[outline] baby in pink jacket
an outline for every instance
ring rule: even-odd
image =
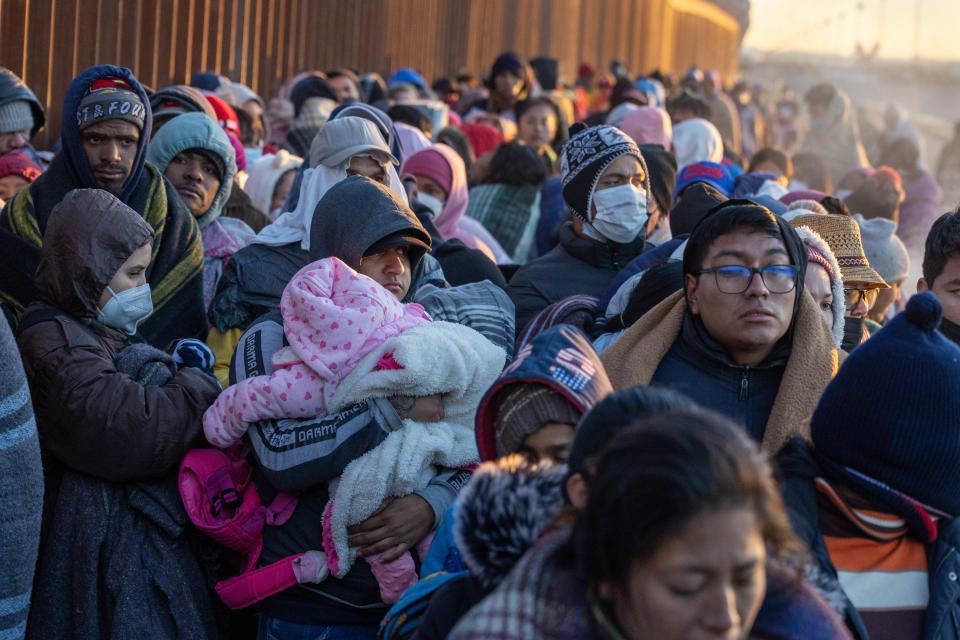
[[[341,382],[362,358],[392,336],[431,320],[419,304],[402,305],[394,295],[373,280],[356,272],[338,258],[326,258],[306,266],[295,275],[284,290],[281,301],[284,329],[289,345],[273,355],[272,362],[276,370],[272,375],[249,378],[224,390],[202,418],[207,441],[218,447],[227,448],[239,441],[251,423],[269,419],[298,418],[322,415]],[[390,564],[378,563],[379,555],[367,558],[386,602],[395,601],[404,589],[417,581],[412,557],[407,553]],[[377,364],[380,369],[398,368],[388,355]]]
[[[403,305],[387,290],[371,279],[356,272],[337,258],[326,258],[306,266],[293,277],[284,290],[281,300],[284,331],[290,346],[277,351],[271,359],[276,371],[272,375],[249,378],[226,389],[203,415],[204,432],[210,443],[221,448],[228,448],[241,438],[251,423],[270,419],[310,417],[323,414],[340,383],[362,358],[389,338],[431,319],[419,304]]]

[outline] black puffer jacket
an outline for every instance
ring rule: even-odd
[[[628,263],[645,250],[646,244],[642,236],[629,244],[605,243],[581,237],[574,232],[572,223],[568,222],[559,230],[559,244],[543,256],[521,267],[510,280],[507,291],[516,306],[516,328],[519,335],[534,316],[549,305],[572,295],[582,294],[600,298],[609,283]]]

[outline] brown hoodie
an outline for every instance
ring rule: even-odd
[[[130,342],[126,335],[96,321],[99,297],[123,262],[138,248],[152,239],[154,230],[139,215],[105,190],[81,189],[70,192],[51,212],[36,280],[41,301],[25,310],[18,341],[33,399],[42,446],[59,461],[72,469],[111,481],[119,482],[164,476],[175,469],[188,449],[202,442],[202,414],[220,392],[217,383],[207,375],[189,368],[181,369],[165,386],[144,386],[116,370],[113,358]]]

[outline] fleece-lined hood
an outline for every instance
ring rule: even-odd
[[[223,161],[224,173],[218,190],[208,210],[197,221],[199,228],[203,230],[219,217],[233,187],[233,180],[237,170],[235,151],[228,137],[216,122],[203,113],[196,112],[176,116],[163,126],[149,145],[147,158],[162,174],[176,155],[189,149],[199,148],[214,153]]]
[[[583,414],[613,390],[602,364],[588,339],[579,329],[570,325],[558,325],[540,334],[519,350],[514,360],[485,394],[479,405],[476,422],[477,445],[481,460],[487,461],[496,459],[496,438],[494,424],[497,395],[508,387],[521,383],[538,383],[553,389],[561,394]]]
[[[119,199],[126,204],[139,182],[143,172],[153,122],[149,99],[145,91],[130,69],[111,65],[96,65],[84,71],[72,81],[67,90],[64,100],[61,129],[62,153],[75,184],[87,188],[99,188],[91,169],[84,150],[77,119],[77,112],[82,100],[96,80],[106,77],[117,77],[128,83],[143,105],[145,113],[137,151],[131,171],[124,184]]]
[[[458,496],[454,506],[455,523],[453,529],[454,540],[464,563],[473,577],[477,578],[485,589],[490,590],[500,583],[521,557],[535,542],[564,504],[562,488],[566,472],[566,465],[530,467],[518,454],[482,464]]]

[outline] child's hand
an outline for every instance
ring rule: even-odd
[[[420,397],[402,396],[393,396],[388,399],[401,418],[407,418],[419,422],[438,422],[444,419],[444,408],[441,394],[436,394],[429,396]]]

